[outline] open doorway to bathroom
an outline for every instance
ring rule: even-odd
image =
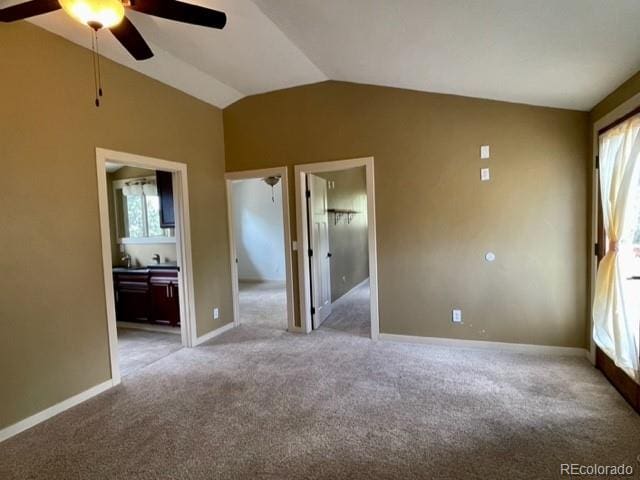
[[[229,226],[232,267],[232,275],[236,324],[275,331],[289,330],[293,322],[289,227],[288,222],[288,186],[286,169],[277,168],[250,172],[236,172],[227,174],[227,195],[229,207]]]
[[[186,170],[182,171],[181,164],[123,153],[99,150],[97,156],[101,223],[112,371],[114,380],[130,375],[192,343],[191,317],[187,306],[190,301],[190,256],[185,253],[185,208],[187,204],[183,195]]]

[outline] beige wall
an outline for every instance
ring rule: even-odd
[[[331,285],[331,299],[333,303],[357,285],[369,277],[369,270],[367,208],[366,172],[364,166],[346,170],[317,174],[330,182],[327,199],[329,209],[349,210],[359,212],[352,217],[350,223],[345,216],[336,223],[334,214],[329,214],[329,242],[332,255],[330,267]]]
[[[221,111],[171,88],[111,62],[103,61],[104,103],[98,110],[93,104],[90,52],[27,23],[5,24],[0,30],[3,69],[0,78],[0,163],[0,213],[3,223],[0,239],[2,282],[0,293],[0,429],[104,381],[110,377],[98,207],[95,147],[101,147],[188,163],[197,327],[200,335],[232,320],[232,307],[224,183],[224,149]],[[221,319],[214,323],[209,314],[214,306],[220,307]]]
[[[161,262],[177,262],[177,251],[175,243],[135,244],[118,244],[117,234],[115,208],[112,182],[119,180],[155,176],[155,171],[136,167],[125,166],[116,171],[111,173],[107,173],[110,229],[112,258],[112,265],[117,266],[126,265],[122,259],[126,254],[131,255],[132,265],[137,266],[145,266],[154,263],[153,256],[156,254],[160,255]]]
[[[593,123],[604,116],[629,99],[640,92],[640,71],[627,80],[595,106],[594,107],[591,112],[591,119]]]
[[[329,82],[245,98],[224,110],[226,161],[228,171],[375,156],[376,205],[380,319],[381,332],[400,334],[581,347],[586,346],[587,284],[588,113],[336,82]],[[464,326],[451,325],[451,308],[463,308]],[[490,143],[493,153],[490,162],[479,161],[479,146]],[[480,183],[479,168],[487,163],[492,168],[492,182]],[[487,251],[495,252],[498,260],[489,264],[483,259]]]

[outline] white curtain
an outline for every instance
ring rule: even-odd
[[[609,245],[606,255],[600,263],[597,271],[593,312],[594,327],[593,336],[596,343],[615,363],[637,381],[640,380],[640,299],[631,292],[630,269],[633,259],[633,237],[638,222],[637,200],[640,170],[640,115],[632,118],[602,134],[599,139],[600,149],[600,192],[602,201],[603,221]]]
[[[158,192],[156,183],[154,182],[150,182],[146,183],[142,186],[144,195],[146,196],[158,196]]]

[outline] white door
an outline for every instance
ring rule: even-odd
[[[327,181],[315,175],[307,174],[308,197],[309,241],[312,252],[310,257],[312,305],[315,310],[313,317],[313,328],[317,329],[320,325],[331,313],[330,256],[329,245],[327,199]]]

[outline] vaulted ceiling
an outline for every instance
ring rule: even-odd
[[[221,31],[191,26],[131,12],[130,17],[148,41],[157,56],[150,60],[136,63],[109,35],[101,35],[101,53],[116,61],[219,107],[224,107],[245,96],[331,79],[574,109],[587,110],[640,68],[640,0],[188,0],[193,3],[225,11],[228,16],[227,27]],[[86,47],[90,46],[90,33],[60,11],[32,19],[33,23]],[[21,1],[5,0],[0,5],[7,6]]]

